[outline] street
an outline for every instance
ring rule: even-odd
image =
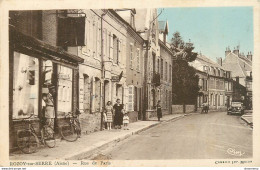
[[[244,123],[240,118],[240,116],[231,115],[227,115],[226,112],[210,112],[207,114],[194,114],[178,120],[176,121],[164,122],[154,127],[142,132],[112,146],[107,147],[105,150],[100,151],[99,155],[96,155],[94,159],[130,160],[150,160],[157,159],[155,160],[176,159],[210,159],[223,158],[221,159],[230,158],[248,158],[252,157],[252,129],[244,124]]]

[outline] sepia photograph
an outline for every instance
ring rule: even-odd
[[[3,57],[9,78],[5,80],[8,85],[5,91],[0,91],[7,94],[8,114],[8,129],[0,129],[6,131],[8,142],[3,146],[8,147],[10,166],[35,166],[40,165],[57,166],[61,165],[86,166],[93,164],[90,160],[102,161],[101,166],[111,166],[111,161],[145,160],[149,161],[178,160],[215,160],[211,163],[232,166],[233,162],[239,160],[240,166],[246,163],[253,163],[254,158],[253,135],[254,128],[253,115],[254,102],[253,77],[258,76],[253,70],[253,63],[256,59],[255,51],[254,6],[188,6],[128,7],[124,5],[114,7],[90,8],[82,6],[78,8],[8,9],[8,44],[8,56]],[[13,163],[18,160],[28,162],[24,164]]]

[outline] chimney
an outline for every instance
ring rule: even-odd
[[[225,58],[231,51],[229,47],[228,48],[227,46],[225,53]]]
[[[234,48],[233,53],[237,55],[239,55],[239,46],[236,47],[238,48]]]
[[[221,58],[217,58],[217,62],[221,67],[222,65],[222,58],[220,57]]]
[[[252,55],[251,50],[249,53],[248,51],[247,57],[251,62],[252,60]]]

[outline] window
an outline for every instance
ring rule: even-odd
[[[135,86],[132,85],[128,86],[128,111],[134,111],[134,87]]]
[[[130,68],[133,69],[133,46],[134,45],[130,44]]]
[[[58,17],[58,21],[57,38],[57,46],[67,47],[68,46],[84,46],[85,44],[85,17]]]
[[[137,49],[136,59],[137,61],[137,71],[140,71],[140,49]]]
[[[72,69],[69,68],[64,66],[58,65],[58,93],[60,92],[62,94],[58,94],[58,106],[57,105],[58,117],[60,116],[58,115],[62,113],[60,112],[71,112],[72,110]]]
[[[14,53],[14,57],[13,78],[13,118],[18,119],[16,118],[20,118],[27,117],[32,114],[38,115],[38,103],[39,95],[38,97],[39,85],[39,63],[38,59],[21,53],[15,52]]]

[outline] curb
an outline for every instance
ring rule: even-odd
[[[166,120],[153,124],[138,130],[124,135],[115,139],[112,140],[100,145],[95,148],[89,149],[85,151],[80,152],[82,153],[77,153],[73,155],[66,156],[62,159],[69,160],[79,160],[84,158],[85,159],[90,159],[94,157],[96,151],[102,150],[102,148],[104,148],[115,143],[117,143],[126,139],[132,136],[132,135],[140,133],[146,130],[156,126],[164,122],[169,122],[171,121],[180,119],[185,117],[187,115],[181,115],[177,117],[176,117]]]
[[[246,124],[249,125],[252,129],[253,127],[253,122],[248,121],[247,119],[242,116],[240,117],[244,122],[248,123]]]

